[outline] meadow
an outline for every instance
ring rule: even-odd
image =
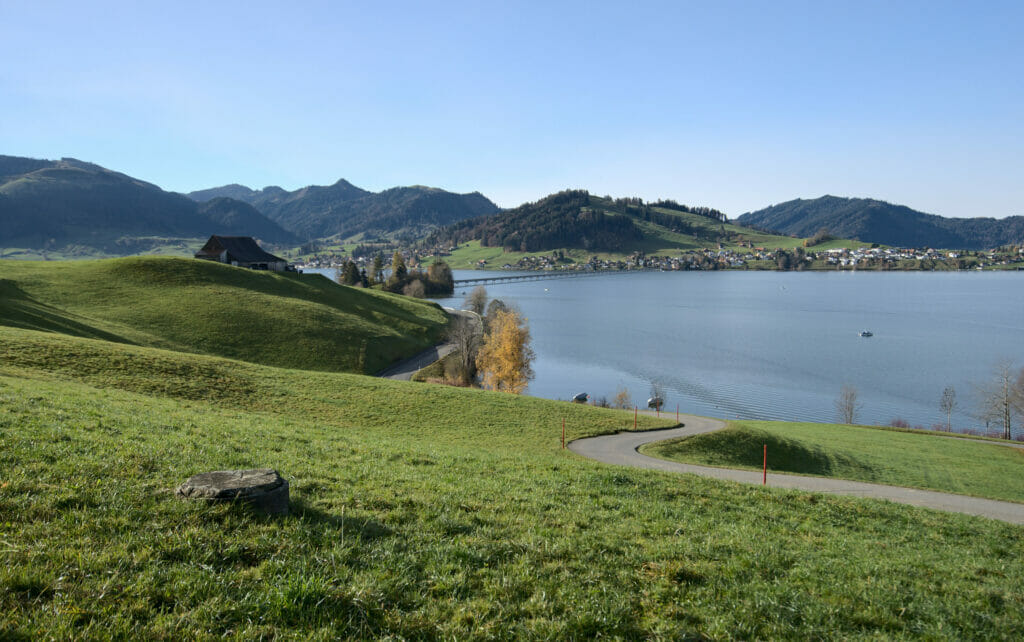
[[[632,413],[482,391],[376,379],[359,375],[284,369],[232,360],[18,328],[0,330],[0,638],[294,639],[373,638],[669,639],[842,638],[1016,639],[1024,635],[1024,529],[1004,523],[869,500],[826,496],[605,466],[560,449],[561,419],[565,419],[569,439],[618,430],[632,424]],[[252,467],[275,467],[291,482],[292,514],[282,518],[255,517],[238,506],[193,503],[174,498],[172,488],[197,471]],[[671,423],[641,416],[644,429]]]
[[[51,262],[4,261],[0,269],[0,324],[192,353],[224,356],[273,366],[371,374],[435,344],[446,329],[447,317],[437,304],[377,291],[340,287],[321,275],[309,274],[258,272],[207,261],[165,257],[134,257],[108,260]]]

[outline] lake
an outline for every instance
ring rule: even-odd
[[[977,386],[991,380],[996,362],[1007,359],[1017,368],[1024,364],[1024,298],[1020,293],[1024,275],[1011,272],[720,272],[617,273],[580,278],[521,282],[488,286],[488,295],[517,305],[528,319],[536,354],[535,375],[526,394],[555,399],[568,399],[580,391],[611,400],[618,390],[626,387],[635,403],[645,404],[654,383],[664,389],[667,409],[726,418],[776,419],[830,422],[836,419],[835,401],[843,384],[855,386],[862,404],[857,422],[886,425],[896,418],[927,427],[946,421],[938,403],[945,387],[954,386],[960,408],[953,414],[953,429],[985,427],[973,414],[977,408]],[[443,305],[460,307],[471,286],[459,287],[453,298],[437,300]],[[456,270],[455,279],[504,274]],[[874,337],[859,337],[860,330],[870,330]]]

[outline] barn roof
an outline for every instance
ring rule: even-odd
[[[212,235],[203,248],[196,253],[196,257],[214,256],[219,255],[221,251],[227,250],[230,259],[239,262],[249,263],[262,262],[282,262],[286,260],[262,250],[252,237],[242,236],[228,236]]]

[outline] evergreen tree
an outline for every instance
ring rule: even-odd
[[[360,278],[358,269],[356,265],[353,261],[346,261],[339,275],[339,282],[345,285],[353,286],[360,282]]]
[[[403,257],[400,251],[396,250],[393,256],[391,265],[392,269],[392,278],[400,282],[404,282],[408,274],[408,271]]]
[[[450,294],[454,293],[454,281],[451,269],[447,263],[438,257],[430,266],[427,273],[429,290],[430,294]]]

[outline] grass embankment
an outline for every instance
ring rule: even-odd
[[[650,444],[641,449],[645,454],[681,462],[714,466],[760,470],[763,464],[763,446],[767,445],[769,471],[837,478],[942,491],[1024,503],[1024,450],[1009,448],[986,441],[948,438],[941,433],[912,432],[860,426],[756,421],[731,422],[726,430],[686,438]]]
[[[1024,636],[1024,528],[1003,523],[867,500],[812,495],[601,465],[560,450],[560,421],[565,417],[569,439],[631,425],[633,414],[538,399],[340,374],[305,372],[17,329],[0,329],[0,639],[92,637],[153,638],[541,638],[739,638],[904,637],[1010,639]],[[238,509],[175,500],[171,489],[200,470],[274,466],[291,482],[293,515],[282,519],[255,518]]]
[[[0,266],[0,324],[194,353],[222,356],[275,366],[319,370],[374,373],[397,360],[436,344],[447,322],[445,313],[435,304],[396,295],[340,286],[321,276],[253,271],[195,259],[139,257],[111,260],[49,263],[4,261]]]

